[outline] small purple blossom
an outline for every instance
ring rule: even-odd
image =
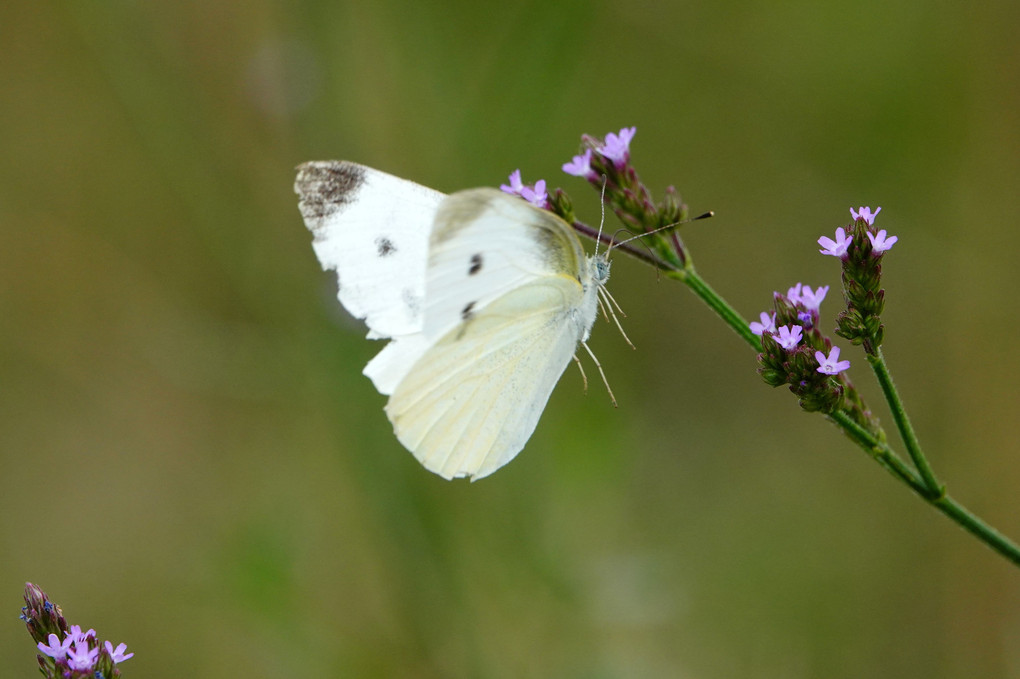
[[[87,632],[82,632],[80,625],[71,625],[70,629],[66,634],[76,642],[81,641],[85,641],[90,638],[95,639],[96,635],[95,630],[90,628]]]
[[[605,138],[604,143],[596,150],[603,156],[613,162],[615,167],[619,169],[626,165],[629,158],[629,144],[637,132],[635,127],[621,129],[618,135],[613,133],[608,133]]]
[[[828,356],[820,351],[816,351],[814,355],[819,364],[817,372],[830,375],[834,375],[849,368],[851,363],[847,360],[839,361],[840,349],[838,346],[833,346]]]
[[[516,169],[508,177],[510,184],[501,184],[500,189],[504,192],[513,195],[521,196],[521,191],[525,188],[521,180],[521,174],[520,169]]]
[[[56,634],[51,633],[48,637],[49,644],[47,645],[40,642],[36,645],[42,653],[57,660],[63,659],[67,654],[69,648],[75,639],[69,633],[62,643]]]
[[[749,325],[753,334],[760,336],[765,332],[776,332],[775,323],[776,313],[774,312],[770,315],[766,312],[761,312],[760,316],[761,322],[751,322]]]
[[[548,207],[548,195],[546,191],[546,184],[545,180],[538,180],[533,187],[522,183],[520,170],[518,169],[510,174],[508,179],[510,183],[501,185],[500,188],[503,192],[521,197],[537,207],[544,208]]]
[[[525,185],[521,190],[520,196],[536,207],[545,208],[548,206],[548,195],[546,191],[546,180],[537,180],[533,188]]]
[[[87,670],[92,669],[98,656],[99,652],[99,648],[90,648],[88,643],[83,639],[74,641],[73,649],[67,651],[67,659],[69,668],[73,670]]]
[[[591,166],[592,148],[586,148],[583,154],[572,157],[572,162],[566,163],[562,166],[562,170],[569,175],[588,178],[590,179],[595,173]]]
[[[799,299],[800,303],[809,310],[817,311],[829,290],[829,286],[821,286],[813,291],[811,287],[807,286],[803,286]]]
[[[802,287],[802,283],[798,282],[796,285],[788,289],[786,296],[790,303],[796,305],[800,300],[801,291]]]
[[[867,233],[869,240],[871,241],[873,253],[881,253],[890,249],[898,240],[898,236],[892,236],[887,238],[887,233],[885,229],[880,229],[877,234],[872,234],[869,230]]]
[[[802,327],[798,325],[789,326],[785,325],[777,328],[778,334],[777,341],[781,347],[788,351],[793,350],[799,343],[802,338]]]
[[[841,257],[847,253],[848,247],[852,241],[852,236],[847,235],[844,228],[840,227],[835,230],[836,241],[824,236],[819,238],[817,242],[825,248],[820,251],[822,254]]]
[[[863,219],[869,226],[873,225],[875,219],[882,208],[878,207],[872,214],[870,207],[859,207],[856,211],[852,208],[849,209],[854,220],[858,220]]]
[[[114,649],[110,641],[105,641],[104,644],[107,652],[116,664],[133,657],[134,653],[129,653],[125,654],[126,646],[125,642],[120,644]]]

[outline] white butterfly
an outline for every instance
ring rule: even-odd
[[[301,215],[314,236],[313,247],[324,269],[337,271],[340,303],[353,315],[366,321],[371,339],[391,339],[363,370],[381,393],[390,397],[385,409],[398,439],[427,469],[447,479],[468,476],[474,480],[489,475],[513,459],[529,439],[555,385],[581,342],[585,348],[611,268],[604,254],[587,258],[573,229],[559,217],[520,198],[486,187],[446,195],[361,165],[337,160],[301,164],[295,184]]]

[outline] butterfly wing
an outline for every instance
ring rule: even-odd
[[[430,338],[438,339],[472,315],[477,315],[491,302],[513,289],[551,275],[567,276],[578,282],[587,272],[585,255],[576,234],[562,219],[519,198],[491,188],[479,188],[451,194],[440,205],[431,234],[426,282],[426,307],[423,332]]]
[[[386,410],[399,439],[426,468],[448,479],[463,476],[482,478],[510,461],[530,439],[553,388],[572,357],[578,340],[590,327],[595,317],[595,297],[584,253],[571,227],[554,215],[494,189],[476,189],[450,195],[440,206],[432,232],[427,274],[423,353],[395,385]]]
[[[431,227],[444,195],[422,186],[358,164],[342,161],[316,161],[299,165],[295,186],[299,198],[299,208],[307,226],[314,236],[313,246],[323,268],[338,272],[338,299],[352,315],[367,322],[370,338],[393,337],[415,333],[422,329],[428,242]]]
[[[487,476],[514,458],[529,439],[555,385],[573,355],[580,333],[570,311],[582,302],[582,286],[572,277],[556,275],[543,277],[507,293],[487,305],[484,310],[453,329],[427,349],[399,383],[385,408],[398,438],[427,469],[448,479],[467,475],[475,479]]]

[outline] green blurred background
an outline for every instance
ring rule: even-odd
[[[528,447],[511,465],[484,481],[449,483],[425,471],[396,442],[363,365],[378,349],[335,303],[333,277],[320,271],[292,193],[293,166],[310,159],[349,158],[445,191],[500,183],[514,167],[570,191],[584,216],[597,221],[597,197],[580,181],[558,172],[585,132],[599,135],[635,124],[634,161],[654,191],[675,183],[692,209],[719,215],[684,231],[701,273],[749,319],[795,282],[839,286],[837,262],[817,254],[816,238],[849,221],[848,206],[882,205],[879,224],[901,237],[885,265],[887,357],[934,466],[957,498],[1012,537],[1020,539],[1020,466],[1016,433],[1020,183],[1020,10],[1014,2],[686,2],[219,2],[41,1],[0,5],[0,602],[0,661],[3,676],[34,676],[34,651],[17,615],[24,580],[38,582],[71,618],[137,653],[123,668],[127,677],[1020,677],[1020,572],[911,495],[820,418],[800,413],[790,393],[762,385],[751,351],[685,289],[620,256],[611,284],[637,352],[601,321],[592,339],[622,407],[614,411],[597,382],[585,397],[576,370],[568,369]],[[889,423],[860,351],[845,347],[854,378]],[[834,290],[822,310],[831,324],[840,297]]]

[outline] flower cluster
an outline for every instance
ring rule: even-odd
[[[94,629],[83,632],[79,625],[68,626],[59,606],[50,602],[42,590],[31,583],[27,583],[24,596],[25,604],[21,616],[41,653],[37,658],[41,673],[49,679],[110,679],[121,676],[116,665],[132,657],[134,653],[126,653],[126,645],[122,643],[115,647],[108,640],[100,644]]]
[[[774,312],[761,312],[760,320],[750,323],[750,330],[761,337],[763,351],[758,355],[759,372],[766,383],[775,386],[787,384],[805,410],[830,413],[839,408],[845,408],[859,424],[874,432],[880,430],[877,423],[844,373],[850,366],[849,360],[840,360],[840,348],[819,330],[819,308],[830,287],[824,286],[815,289],[798,282],[784,294],[774,293]],[[865,347],[870,353],[881,342],[882,330],[879,318],[885,294],[879,287],[881,256],[895,244],[897,236],[889,237],[885,230],[873,231],[874,220],[882,208],[862,207],[851,211],[854,221],[848,228],[837,228],[833,238],[823,237],[818,239],[822,254],[839,258],[842,264],[843,290],[847,307],[837,315],[837,334]]]
[[[841,227],[836,229],[834,240],[824,236],[817,241],[822,247],[821,253],[837,257],[841,260],[843,289],[846,309],[838,315],[836,333],[856,344],[861,344],[868,354],[875,355],[882,341],[884,330],[880,317],[884,307],[884,291],[881,287],[881,260],[885,252],[889,251],[898,240],[896,236],[889,236],[884,228],[875,232],[874,223],[881,208],[871,211],[870,206],[850,210],[853,221],[846,229]]]
[[[759,322],[751,322],[750,330],[762,338],[763,351],[759,356],[759,372],[767,383],[773,386],[790,385],[790,390],[799,397],[801,406],[808,411],[832,412],[841,405],[846,384],[843,380],[832,378],[849,368],[849,361],[839,361],[839,348],[832,345],[830,340],[819,332],[819,308],[829,289],[826,285],[815,289],[798,282],[785,293],[774,292],[774,312],[762,312]]]
[[[631,163],[630,145],[636,133],[636,127],[627,127],[616,133],[609,132],[602,140],[588,135],[582,135],[582,152],[561,167],[566,174],[583,178],[603,193],[605,202],[628,230],[636,234],[646,233],[679,223],[687,218],[687,206],[683,204],[674,187],[668,187],[662,200],[655,203],[649,190],[642,183]],[[524,184],[519,169],[509,175],[509,183],[500,186],[504,192],[520,196],[536,206],[553,211],[570,224],[575,222],[571,201],[564,191],[557,189],[550,195],[546,190],[546,180],[540,180],[531,185]],[[686,259],[684,247],[676,233],[671,231],[668,239],[653,243],[652,247],[669,247],[682,262]]]

